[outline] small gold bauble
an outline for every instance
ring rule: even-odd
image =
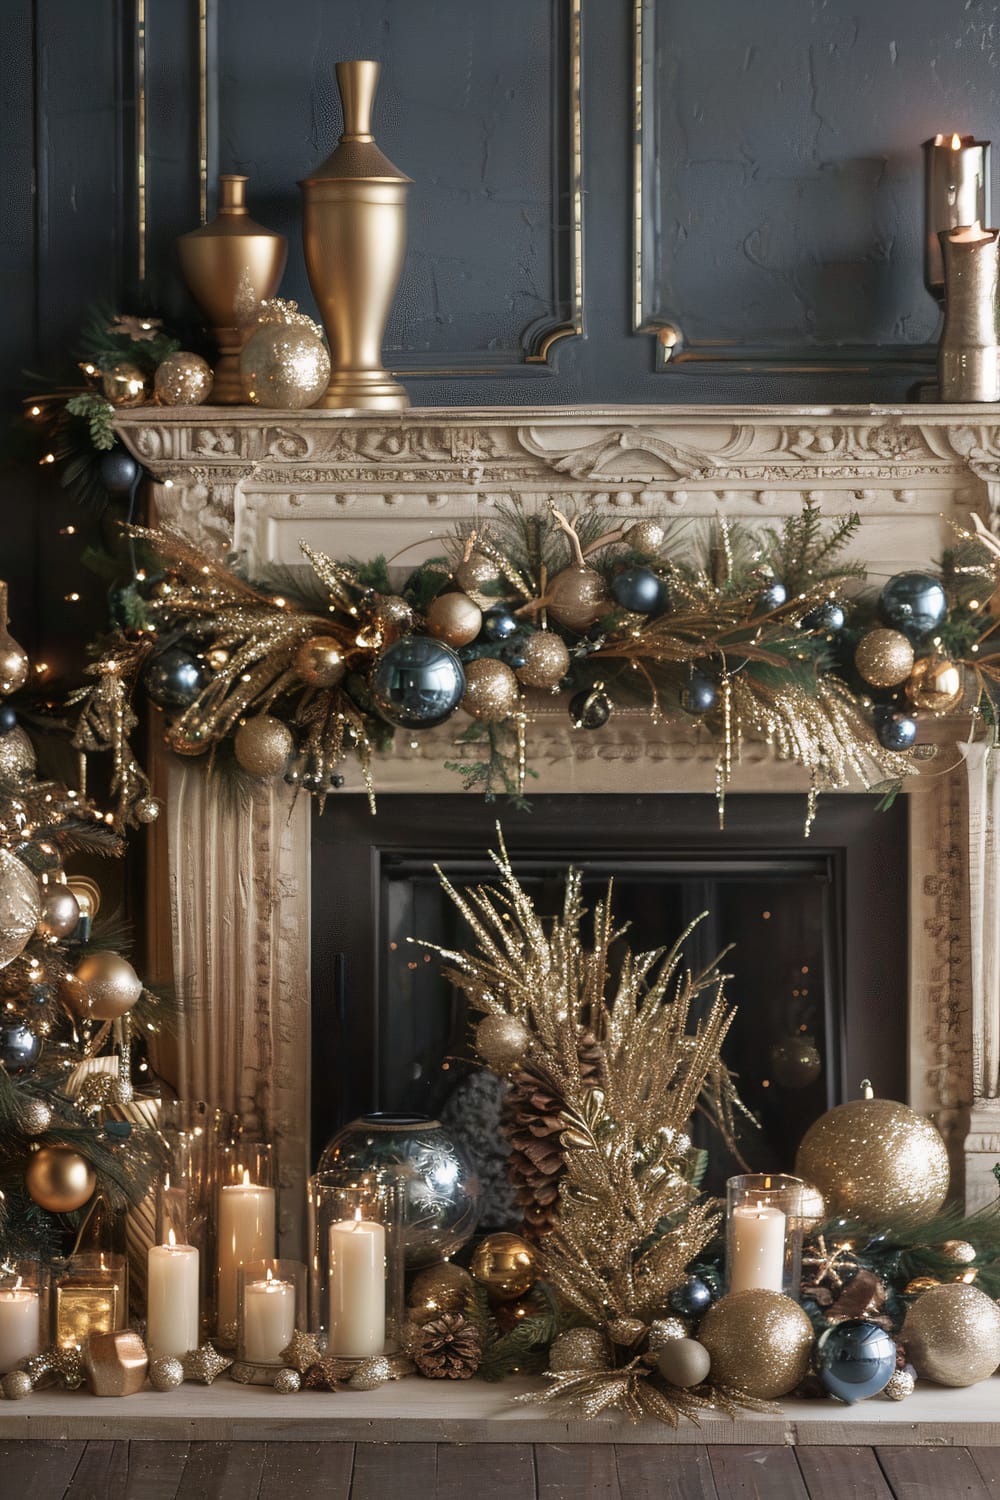
[[[154,391],[156,399],[160,404],[168,406],[197,406],[207,401],[212,390],[213,374],[210,366],[201,356],[187,351],[178,351],[161,362],[154,375]]]
[[[892,1401],[902,1401],[912,1394],[915,1387],[915,1378],[907,1369],[895,1371],[881,1393],[882,1396]]]
[[[549,612],[557,622],[574,631],[583,632],[603,614],[610,604],[603,578],[593,569],[570,566],[550,579],[546,592],[546,601]]]
[[[369,1391],[379,1388],[392,1378],[392,1370],[389,1359],[384,1354],[372,1356],[363,1359],[350,1375],[347,1383],[352,1390]]]
[[[184,1377],[183,1365],[180,1358],[175,1356],[162,1356],[150,1362],[149,1371],[150,1383],[156,1391],[163,1392],[177,1388],[183,1383]]]
[[[699,1329],[699,1341],[710,1354],[712,1382],[762,1400],[775,1400],[790,1393],[808,1374],[815,1335],[808,1316],[797,1303],[777,1292],[760,1288],[730,1293],[707,1310]]]
[[[903,1296],[916,1298],[932,1288],[941,1285],[940,1279],[932,1276],[922,1276],[911,1279],[903,1289]]]
[[[482,609],[497,603],[503,591],[503,582],[495,563],[483,553],[473,551],[468,559],[460,563],[454,570],[454,576],[461,589]]]
[[[136,803],[133,810],[137,821],[141,824],[147,825],[156,821],[162,809],[162,804],[156,797],[146,796],[139,799]]]
[[[282,1395],[296,1394],[301,1388],[302,1377],[300,1373],[293,1369],[286,1368],[276,1371],[273,1384],[275,1392]]]
[[[531,1035],[527,1028],[518,1018],[508,1015],[487,1015],[477,1025],[475,1036],[476,1052],[490,1068],[499,1073],[507,1073],[520,1064],[531,1042]]]
[[[882,688],[900,685],[910,676],[914,665],[914,653],[912,644],[901,632],[885,628],[869,630],[861,639],[855,651],[855,665],[862,678],[871,685]]]
[[[55,883],[42,888],[41,911],[38,924],[38,930],[41,935],[56,940],[69,936],[77,927],[80,917],[80,908],[76,898],[68,886]]]
[[[645,520],[636,523],[625,532],[624,541],[629,548],[646,556],[653,556],[657,554],[665,538],[665,529],[661,523],[651,520]]]
[[[551,631],[539,630],[528,637],[523,648],[524,665],[516,669],[516,676],[524,685],[539,688],[555,688],[569,669],[570,658],[568,649],[560,636]]]
[[[829,1210],[873,1225],[900,1219],[915,1223],[927,1221],[937,1213],[947,1196],[950,1174],[946,1147],[934,1124],[902,1103],[865,1097],[833,1108],[810,1126],[800,1144],[796,1159],[796,1174],[818,1186]]]
[[[473,1287],[473,1279],[467,1270],[450,1262],[443,1262],[422,1269],[415,1276],[409,1290],[407,1315],[410,1321],[420,1326],[445,1312],[462,1312]]]
[[[311,686],[322,688],[334,687],[345,677],[346,664],[340,644],[330,636],[312,636],[303,642],[296,653],[295,668],[298,675]]]
[[[940,1254],[948,1260],[959,1265],[970,1265],[976,1258],[976,1248],[970,1243],[960,1239],[951,1239],[942,1243],[939,1248]]]
[[[379,599],[374,612],[374,620],[380,632],[382,645],[392,645],[413,626],[414,619],[413,609],[401,596],[385,595]]]
[[[104,1021],[116,1020],[131,1010],[142,994],[143,986],[132,965],[119,954],[104,950],[99,950],[83,956],[72,977],[75,982],[70,991],[72,1003],[82,1017]]]
[[[41,911],[40,887],[37,878],[27,866],[9,850],[0,847],[0,970],[5,967],[21,954],[35,930]]]
[[[1000,1364],[1000,1308],[978,1288],[961,1284],[947,1284],[928,1289],[909,1309],[900,1335],[909,1359],[919,1375],[946,1386],[963,1388],[991,1376]]]
[[[506,1232],[497,1232],[486,1235],[473,1252],[469,1269],[474,1279],[487,1289],[488,1294],[498,1300],[511,1300],[523,1296],[534,1283],[537,1271],[535,1254],[531,1246],[518,1235]]]
[[[700,1341],[684,1337],[668,1341],[662,1347],[657,1358],[657,1367],[663,1378],[676,1387],[689,1388],[702,1384],[708,1377],[711,1366],[711,1357],[707,1349]]]
[[[582,1327],[568,1330],[557,1335],[549,1349],[549,1370],[558,1373],[575,1370],[588,1371],[597,1371],[609,1369],[611,1362],[609,1347],[605,1335],[597,1329]]]
[[[141,368],[132,362],[123,361],[116,364],[101,373],[101,385],[103,394],[114,407],[132,407],[144,403],[148,397],[148,387],[146,378]]]
[[[0,1381],[0,1386],[4,1399],[11,1400],[18,1400],[23,1399],[30,1395],[34,1388],[31,1375],[27,1371],[15,1369],[4,1375]]]
[[[307,327],[296,324],[290,325],[278,322],[261,324],[248,340],[240,355],[240,375],[249,403],[275,409],[297,410],[311,406],[325,390],[330,378],[330,356],[321,338]]]
[[[93,1195],[96,1185],[96,1175],[86,1159],[68,1147],[50,1146],[41,1148],[32,1154],[25,1171],[25,1182],[29,1195],[36,1204],[50,1213],[70,1213],[83,1206]]]
[[[283,771],[294,749],[295,742],[292,732],[284,722],[270,715],[262,714],[249,719],[239,727],[234,737],[234,753],[239,764],[248,775],[261,779],[271,779]]]
[[[83,1352],[89,1390],[96,1396],[123,1397],[138,1393],[145,1383],[149,1362],[147,1350],[139,1334],[128,1330],[89,1333]]]
[[[168,746],[178,755],[196,757],[206,753],[211,746],[211,738],[201,729],[189,724],[182,726],[173,726],[167,730],[164,739]]]
[[[906,697],[915,708],[925,710],[937,715],[946,714],[959,705],[964,693],[964,683],[963,670],[958,664],[940,656],[931,656],[916,660],[905,687]]]
[[[53,1112],[49,1105],[42,1099],[37,1097],[26,1100],[19,1110],[18,1118],[21,1127],[28,1135],[39,1135],[47,1131],[51,1127]]]
[[[476,720],[486,723],[496,723],[508,718],[517,708],[519,693],[517,680],[511,668],[497,659],[485,657],[465,664],[466,687],[460,706]]]
[[[5,733],[0,733],[0,784],[14,786],[31,778],[36,768],[36,759],[32,742],[24,730],[16,726]],[[4,687],[0,680],[0,695],[15,689]],[[3,658],[0,652],[0,679],[4,671]]]
[[[482,611],[479,605],[465,593],[458,591],[439,595],[432,600],[426,611],[426,623],[429,634],[455,648],[468,644],[476,638],[482,626]]]

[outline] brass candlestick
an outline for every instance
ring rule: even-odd
[[[329,387],[316,406],[337,409],[401,410],[410,404],[404,388],[383,369],[381,349],[383,334],[402,268],[406,241],[406,198],[411,181],[382,154],[370,134],[371,112],[380,69],[376,61],[338,62],[335,70],[344,112],[344,132],[336,149],[312,175],[300,183],[304,200],[304,248],[309,279],[329,341],[333,365]]]
[[[939,134],[923,144],[925,167],[925,234],[924,277],[927,290],[941,303],[945,294],[945,276],[939,233],[976,222],[987,225],[991,220],[990,199],[990,142],[956,134],[949,135]]]
[[[238,404],[246,400],[239,371],[239,355],[256,324],[260,303],[275,296],[287,259],[287,238],[264,228],[249,218],[246,203],[246,176],[224,175],[219,178],[220,200],[218,216],[210,223],[178,238],[177,245],[182,272],[191,294],[214,331],[221,355],[215,367],[211,398],[212,404]]]
[[[942,252],[946,286],[944,326],[938,350],[939,399],[948,402],[995,402],[1000,400],[1000,338],[997,301],[1000,282],[1000,229],[982,229],[978,222],[969,227],[940,232],[939,239]]]

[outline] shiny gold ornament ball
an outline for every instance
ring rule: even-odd
[[[147,400],[149,392],[146,377],[139,365],[126,361],[115,364],[106,371],[102,371],[101,384],[102,391],[107,400],[115,407],[132,407],[142,404]]]
[[[474,1288],[473,1279],[467,1270],[449,1261],[423,1268],[414,1277],[408,1295],[408,1320],[420,1326],[445,1312],[461,1312]]]
[[[164,737],[166,743],[177,755],[196,757],[206,753],[211,746],[211,739],[203,730],[193,725],[177,726],[169,728]]]
[[[932,1288],[941,1285],[940,1279],[932,1276],[922,1276],[911,1279],[903,1289],[903,1295],[907,1297],[916,1298]]]
[[[321,338],[307,327],[280,323],[264,323],[251,335],[240,355],[240,376],[250,403],[273,409],[299,410],[311,406],[325,390],[330,378],[330,356]]]
[[[896,1371],[880,1394],[889,1400],[897,1402],[905,1399],[912,1394],[916,1383],[913,1374],[904,1369]]]
[[[661,523],[649,519],[635,523],[625,534],[624,541],[633,550],[647,556],[653,556],[657,554],[665,538],[665,529]]]
[[[905,687],[906,697],[914,708],[928,711],[936,715],[943,715],[958,707],[964,695],[964,683],[963,670],[958,664],[940,656],[932,656],[916,660]]]
[[[340,645],[332,637],[320,635],[308,638],[298,649],[295,659],[295,669],[298,675],[311,686],[322,688],[330,688],[340,684],[346,673],[346,662]]]
[[[34,1387],[30,1374],[24,1370],[13,1370],[3,1376],[0,1380],[0,1389],[5,1400],[19,1400],[31,1395]]]
[[[951,1239],[942,1243],[939,1248],[940,1254],[948,1260],[959,1265],[970,1265],[976,1258],[976,1248],[970,1243],[960,1239]]]
[[[150,1383],[156,1391],[163,1392],[178,1388],[184,1381],[184,1371],[181,1359],[175,1356],[162,1356],[150,1362],[149,1375]]]
[[[555,1373],[578,1370],[595,1372],[608,1369],[611,1362],[609,1346],[605,1335],[597,1329],[582,1327],[568,1330],[557,1335],[549,1348],[549,1370]]]
[[[822,1070],[822,1061],[818,1050],[812,1038],[808,1036],[793,1037],[779,1039],[770,1049],[771,1070],[775,1080],[782,1088],[791,1089],[805,1088],[817,1078]]]
[[[519,697],[517,679],[509,666],[493,658],[481,658],[465,665],[466,688],[460,706],[478,722],[495,723],[508,718],[517,708]]]
[[[899,685],[909,678],[914,666],[914,651],[911,643],[901,632],[884,628],[869,630],[861,639],[855,651],[855,665],[862,678],[871,685],[882,688]]]
[[[702,1384],[708,1377],[711,1366],[711,1356],[703,1343],[688,1337],[668,1341],[660,1350],[657,1361],[657,1367],[663,1378],[676,1387],[689,1388]]]
[[[550,579],[546,592],[546,601],[549,612],[558,623],[578,632],[584,631],[604,613],[610,604],[603,578],[593,569],[570,566]]]
[[[710,1354],[712,1382],[767,1401],[788,1395],[802,1381],[809,1370],[815,1334],[808,1316],[797,1303],[777,1292],[761,1289],[751,1289],[728,1294],[708,1310],[699,1327],[699,1341]]]
[[[523,685],[539,688],[552,688],[557,686],[568,670],[570,662],[569,651],[561,637],[547,630],[539,630],[527,638],[523,649],[524,665],[516,669],[517,677]]]
[[[68,1147],[52,1146],[41,1148],[32,1154],[25,1171],[25,1181],[29,1195],[36,1204],[50,1213],[69,1213],[83,1206],[93,1195],[96,1185],[96,1175],[86,1159]]]
[[[84,1008],[81,1013],[84,1017],[104,1021],[116,1020],[131,1010],[142,994],[143,986],[132,965],[122,956],[111,951],[99,950],[84,956],[78,964],[73,977],[82,990],[74,990],[74,999],[83,1002]]]
[[[9,850],[0,848],[0,970],[5,967],[21,954],[35,930],[41,913],[41,900],[39,882],[30,869]]]
[[[484,554],[473,551],[468,559],[462,562],[455,568],[454,576],[461,589],[482,609],[498,602],[502,589],[502,579],[494,562]]]
[[[262,714],[246,720],[238,729],[234,738],[234,752],[238,763],[248,775],[264,780],[271,779],[283,771],[294,749],[294,736],[287,725],[273,716]]]
[[[20,727],[16,726],[0,736],[0,784],[14,786],[31,778],[36,768],[36,757],[32,743],[28,735]],[[2,652],[0,652],[0,677],[4,671]],[[3,688],[0,683],[0,693],[15,690]]]
[[[472,1276],[496,1300],[512,1300],[524,1295],[533,1284],[537,1274],[537,1264],[533,1248],[520,1236],[506,1232],[497,1232],[486,1235],[473,1252],[469,1268]]]
[[[928,1289],[909,1309],[900,1335],[909,1359],[919,1375],[946,1386],[963,1388],[991,1376],[1000,1364],[1000,1308],[978,1288],[961,1284],[948,1284]]]
[[[490,1068],[499,1073],[507,1073],[520,1064],[531,1042],[531,1035],[527,1028],[517,1017],[506,1015],[486,1015],[477,1026],[475,1036],[476,1052]]]
[[[161,362],[154,375],[154,393],[157,401],[164,406],[197,406],[207,401],[212,390],[213,372],[208,363],[199,355],[186,351],[178,351]]]
[[[933,1124],[904,1104],[884,1099],[864,1098],[835,1107],[809,1127],[798,1149],[795,1174],[818,1186],[830,1212],[844,1215],[875,1225],[900,1219],[922,1223],[936,1215],[947,1197],[950,1175],[946,1145]]]
[[[41,903],[41,911],[38,924],[38,931],[43,936],[55,940],[69,936],[77,927],[80,917],[80,908],[75,896],[68,886],[56,883],[42,888]]]
[[[467,645],[476,638],[482,626],[482,608],[466,594],[458,591],[439,595],[432,600],[426,611],[426,623],[429,634],[455,648]]]
[[[162,809],[162,804],[156,797],[148,796],[139,799],[136,803],[133,810],[136,818],[140,824],[147,825],[156,821]]]

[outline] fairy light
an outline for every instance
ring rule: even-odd
[[[39,460],[39,466],[50,465],[56,462],[55,453],[49,452]]]
[[[59,534],[63,536],[72,536],[76,535],[77,529],[74,525],[69,525],[60,529]]]
[[[33,418],[39,418],[42,414],[42,409],[36,404],[29,409],[29,416]]]
[[[79,593],[74,591],[64,596],[66,602],[70,602],[74,603],[79,602],[81,596]]]

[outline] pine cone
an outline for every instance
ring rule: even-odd
[[[474,1375],[480,1364],[482,1352],[480,1335],[477,1328],[459,1313],[446,1313],[439,1318],[424,1325],[411,1349],[411,1356],[422,1376],[434,1379],[467,1379]]]

